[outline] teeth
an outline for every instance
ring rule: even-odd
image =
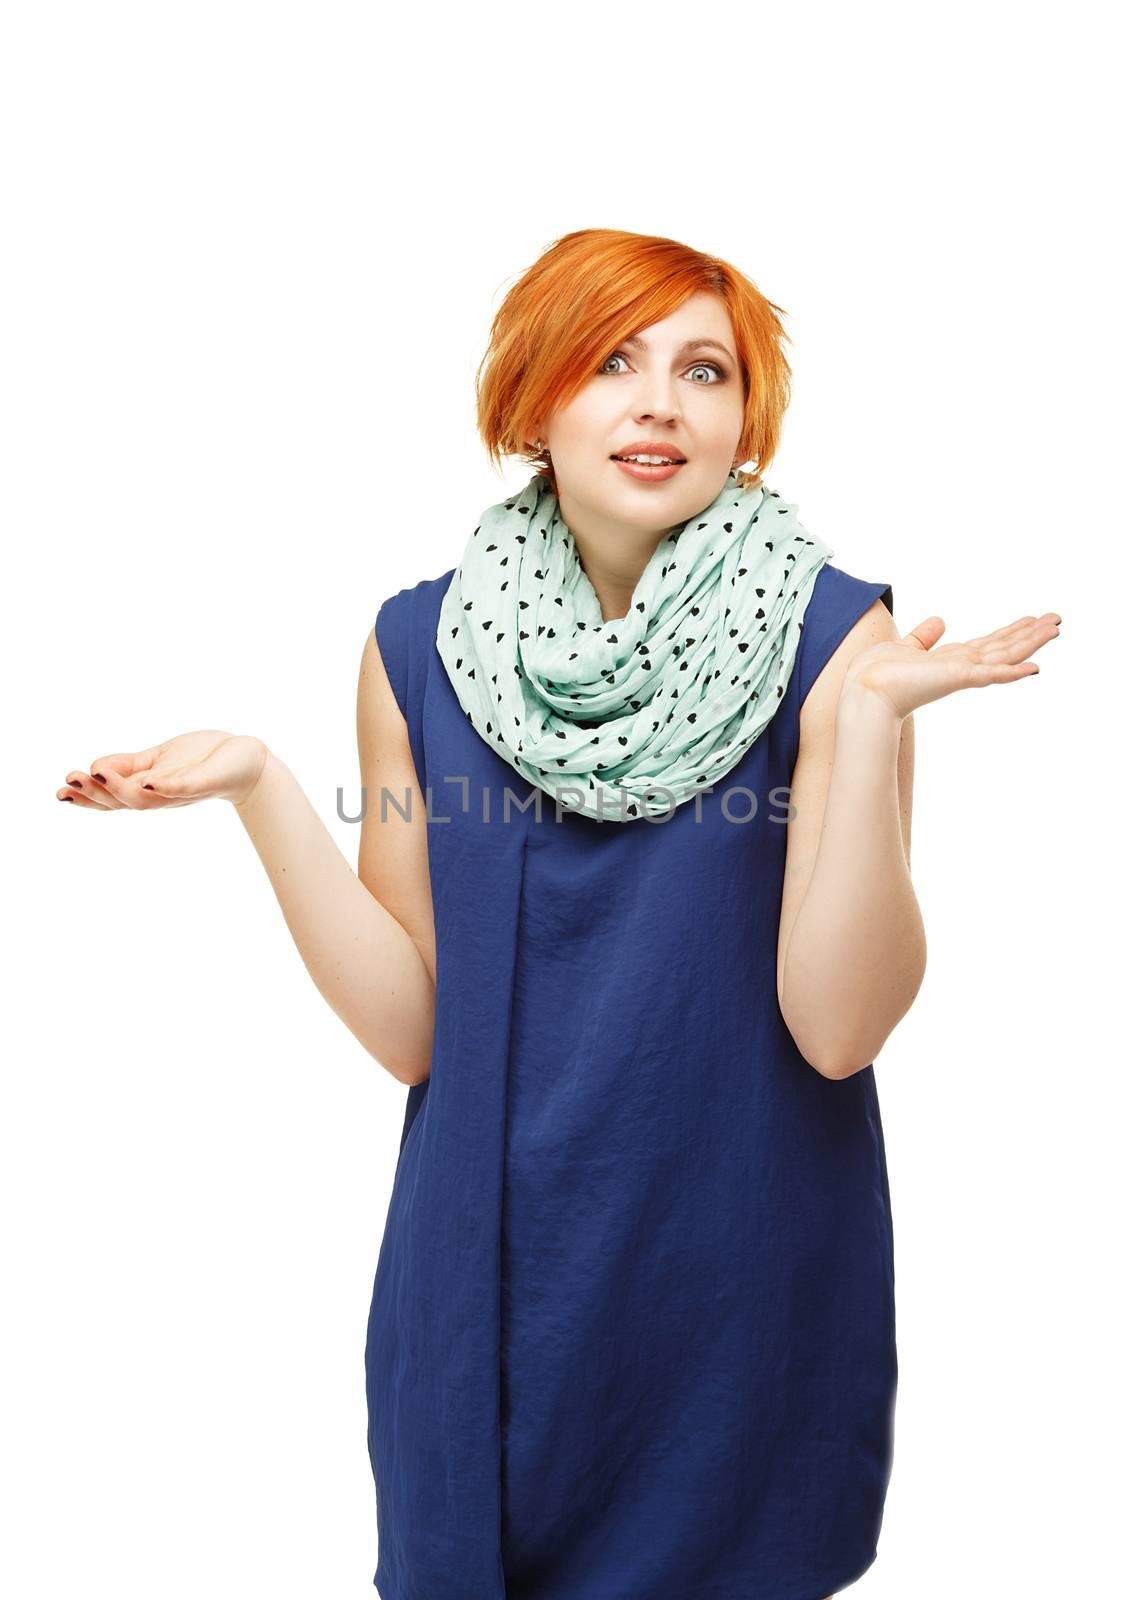
[[[671,458],[666,458],[659,456],[646,454],[631,456],[624,456],[619,459],[642,464],[679,464]]]

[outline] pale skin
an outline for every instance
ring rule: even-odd
[[[1040,670],[1029,658],[1060,632],[1057,612],[1025,617],[964,643],[939,644],[946,624],[930,615],[902,638],[888,610],[877,600],[846,636],[812,686],[801,708],[777,949],[777,994],[782,1015],[805,1061],[828,1079],[843,1079],[872,1062],[919,992],[926,958],[924,930],[909,874],[915,709],[961,690],[1011,684]],[[437,956],[429,872],[425,807],[407,732],[372,630],[364,643],[356,699],[361,781],[369,799],[354,871],[287,766],[258,738],[213,729],[182,734],[144,750],[106,754],[68,774],[57,798],[89,811],[153,811],[219,798],[232,804],[259,855],[306,967],[326,1001],[374,1059],[404,1085],[428,1078],[433,1040]],[[734,332],[721,298],[700,293],[613,355],[573,399],[546,419],[535,435],[549,447],[563,513],[606,620],[626,614],[636,583],[663,534],[712,501],[738,457],[745,397],[738,366],[711,349],[684,350],[685,341],[714,340],[734,352]],[[688,463],[667,483],[637,483],[609,459],[640,438],[676,442]],[[409,820],[377,802],[383,787],[396,797],[415,796]],[[725,376],[696,382],[708,367]]]

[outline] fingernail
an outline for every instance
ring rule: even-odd
[[[154,790],[154,785],[147,783],[143,785],[143,789],[150,790]]]
[[[56,796],[61,802],[74,803],[74,797],[69,795]]]
[[[81,788],[82,786],[80,780],[67,780],[70,785],[77,788]]]
[[[99,773],[91,774],[95,779],[101,783],[105,784],[107,781],[104,776]]]

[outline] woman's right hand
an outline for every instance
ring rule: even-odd
[[[95,810],[152,810],[185,805],[209,798],[224,798],[239,806],[248,799],[265,768],[269,750],[259,738],[214,730],[204,730],[183,734],[146,750],[106,755],[91,763],[89,772],[73,768],[67,775],[66,786],[57,791],[57,799]]]

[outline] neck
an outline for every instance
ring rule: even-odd
[[[633,593],[652,556],[669,529],[645,530],[575,507],[566,496],[559,495],[559,504],[562,518],[571,534],[582,568],[595,592],[605,622],[624,617],[631,607]]]

